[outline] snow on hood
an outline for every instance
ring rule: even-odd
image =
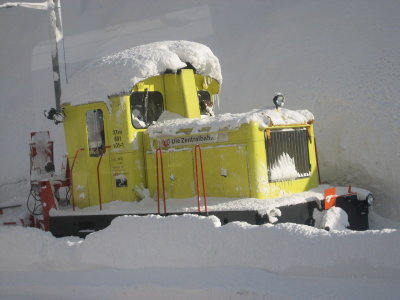
[[[104,100],[109,94],[117,94],[123,92],[129,92],[134,85],[147,78],[161,74],[168,70],[175,71],[186,66],[187,61],[194,66],[198,73],[211,77],[222,83],[222,78],[220,65],[218,59],[207,46],[198,43],[187,41],[162,41],[130,48],[109,56],[98,59],[86,66],[71,78],[69,83],[63,89],[62,101],[75,104],[89,101],[100,100]]]
[[[283,125],[306,124],[314,120],[313,114],[307,110],[291,110],[282,108],[278,110],[272,108],[270,109],[258,109],[250,111],[251,112],[233,114],[229,113],[218,115],[214,117],[195,119],[179,118],[173,119],[160,117],[163,121],[157,123],[149,127],[148,130],[149,135],[153,138],[161,136],[171,136],[175,135],[183,129],[193,129],[191,134],[199,133],[204,128],[209,128],[208,132],[213,132],[223,130],[233,130],[238,128],[243,124],[249,124],[251,121],[258,122],[260,128],[265,128],[272,125]]]

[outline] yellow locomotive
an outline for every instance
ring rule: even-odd
[[[34,180],[38,196],[45,205],[45,227],[58,236],[100,229],[108,225],[113,218],[122,214],[170,214],[191,213],[216,215],[225,223],[230,221],[241,220],[257,224],[278,220],[314,224],[313,210],[324,210],[329,195],[349,215],[350,227],[357,229],[368,229],[368,206],[372,196],[367,192],[356,192],[351,188],[342,195],[334,190],[328,195],[324,194],[325,187],[319,185],[319,173],[314,133],[314,117],[308,110],[294,111],[282,108],[283,95],[277,94],[274,108],[255,110],[247,113],[214,115],[213,111],[220,89],[221,77],[202,61],[212,57],[215,66],[218,61],[200,44],[180,41],[151,44],[147,48],[139,47],[129,51],[134,55],[127,58],[127,52],[122,52],[101,62],[106,70],[115,70],[115,66],[111,66],[114,57],[126,67],[131,67],[126,60],[136,64],[138,57],[151,58],[153,54],[158,65],[165,64],[154,72],[148,72],[125,90],[108,91],[108,100],[74,105],[63,103],[61,115],[65,133],[68,165],[63,179],[55,178],[51,170],[40,181],[46,181],[47,185]],[[159,54],[154,48],[170,52],[180,59],[181,64],[173,69],[168,68],[167,58]],[[68,186],[68,205],[60,205],[60,196],[55,192],[63,186]],[[113,77],[96,69],[96,62],[92,74]],[[111,209],[113,202],[121,206],[118,212]],[[206,51],[209,55],[194,55]],[[90,76],[86,74],[85,80],[90,80]],[[52,190],[43,191],[51,186]]]

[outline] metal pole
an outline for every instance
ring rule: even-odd
[[[61,18],[61,9],[60,0],[48,0],[48,5],[50,24],[50,37],[51,55],[53,75],[53,80],[55,96],[55,104],[57,113],[61,113],[61,78],[59,62],[59,57],[58,44],[63,38],[63,32]]]
[[[58,43],[63,41],[63,33],[61,13],[61,0],[49,0],[40,3],[18,2],[8,2],[0,5],[0,8],[22,7],[40,10],[46,10],[49,12],[50,24],[50,36],[51,56],[53,76],[53,80],[55,95],[55,107],[56,105],[55,113],[53,112],[48,114],[48,117],[56,121],[54,118],[54,114],[61,114],[61,78],[59,62]]]

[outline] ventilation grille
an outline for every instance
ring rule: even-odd
[[[291,129],[272,130],[266,133],[266,146],[267,152],[268,174],[270,182],[279,181],[287,181],[299,178],[309,177],[311,168],[309,156],[309,151],[308,147],[309,143],[308,138],[308,132],[306,128],[297,128]]]

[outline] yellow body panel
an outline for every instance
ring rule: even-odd
[[[166,97],[170,99],[174,99],[175,95],[179,94],[188,101],[172,101],[168,102],[166,106],[166,110],[180,114],[182,116],[189,118],[200,118],[200,110],[198,105],[190,105],[194,103],[198,104],[198,100],[196,86],[195,81],[192,70],[181,70],[180,76],[176,76],[175,74],[168,74],[164,75]]]
[[[261,129],[256,121],[249,124],[244,124],[237,130],[214,133],[210,135],[216,134],[223,135],[223,142],[207,143],[200,143],[202,151],[204,174],[207,192],[207,196],[216,197],[245,198],[274,198],[305,191],[318,186],[318,180],[317,165],[313,134],[309,138],[309,156],[311,167],[310,176],[288,181],[269,182],[268,175],[267,156],[265,142],[265,130]],[[163,148],[163,163],[165,186],[167,197],[174,198],[190,198],[196,196],[195,155],[195,145],[183,145]],[[174,139],[178,137],[161,137],[152,139],[145,134],[146,161],[148,166],[147,178],[148,186],[152,194],[156,193],[157,174],[155,158],[155,150],[162,144],[162,140]],[[177,138],[186,139],[192,137],[207,136],[207,134],[198,134],[196,135],[182,135]],[[301,127],[309,128],[308,132],[312,133],[312,125],[302,125]],[[286,128],[291,128],[291,126],[281,127],[269,127],[270,130]],[[202,179],[199,175],[199,184],[201,187]],[[159,186],[161,190],[161,175],[160,176]],[[159,175],[162,168],[159,164]],[[182,188],[176,189],[179,184]],[[201,167],[199,161],[198,171]]]
[[[78,152],[72,172],[73,194],[73,199],[76,206],[81,207],[100,205],[99,186],[100,181],[101,203],[105,203],[117,200],[124,201],[134,201],[139,199],[135,187],[145,187],[145,173],[142,142],[142,130],[135,129],[130,122],[129,96],[110,97],[110,103],[111,111],[105,104],[100,102],[74,106],[64,106],[64,111],[67,116],[64,125],[69,163],[71,168],[75,154],[81,147],[83,151]],[[100,157],[90,157],[89,150],[87,127],[85,117],[86,112],[95,109],[101,109],[103,113],[106,150],[100,162]],[[126,186],[120,183],[122,179],[127,182]],[[99,165],[99,181],[97,177],[97,169]]]
[[[148,188],[152,196],[156,198],[157,184],[156,149],[162,148],[163,172],[167,198],[194,198],[197,194],[197,183],[202,193],[201,167],[203,167],[207,196],[239,198],[271,198],[305,191],[318,186],[318,175],[314,141],[313,124],[298,125],[307,129],[310,170],[310,176],[294,180],[273,182],[269,180],[266,148],[269,130],[291,129],[297,126],[273,126],[263,130],[258,123],[253,121],[248,124],[243,124],[235,130],[223,130],[216,132],[204,132],[200,134],[187,134],[193,128],[188,128],[173,136],[163,136],[152,138],[147,134],[147,129],[137,129],[132,125],[130,95],[116,95],[109,98],[108,103],[97,102],[74,106],[64,105],[65,120],[64,125],[69,163],[70,167],[74,165],[72,173],[72,192],[75,205],[79,207],[96,206],[100,201],[99,186],[100,181],[101,202],[105,203],[118,200],[125,201],[135,201],[140,199],[137,189]],[[196,74],[190,69],[183,69],[175,74],[164,74],[149,78],[137,84],[131,90],[135,92],[156,91],[162,94],[164,109],[187,118],[200,118],[198,91],[208,91],[212,97],[219,93],[219,83],[212,78]],[[88,137],[87,112],[93,110],[101,110],[104,123],[104,142],[107,147],[103,156],[90,156]],[[201,149],[203,165],[201,166],[199,152],[197,156],[197,164],[199,180],[196,180],[196,166],[195,145],[197,139]],[[184,139],[183,144],[165,147],[161,140]],[[161,189],[161,164],[159,164],[159,183]],[[96,175],[99,164],[99,181]],[[78,154],[74,163],[74,157],[78,150]]]

